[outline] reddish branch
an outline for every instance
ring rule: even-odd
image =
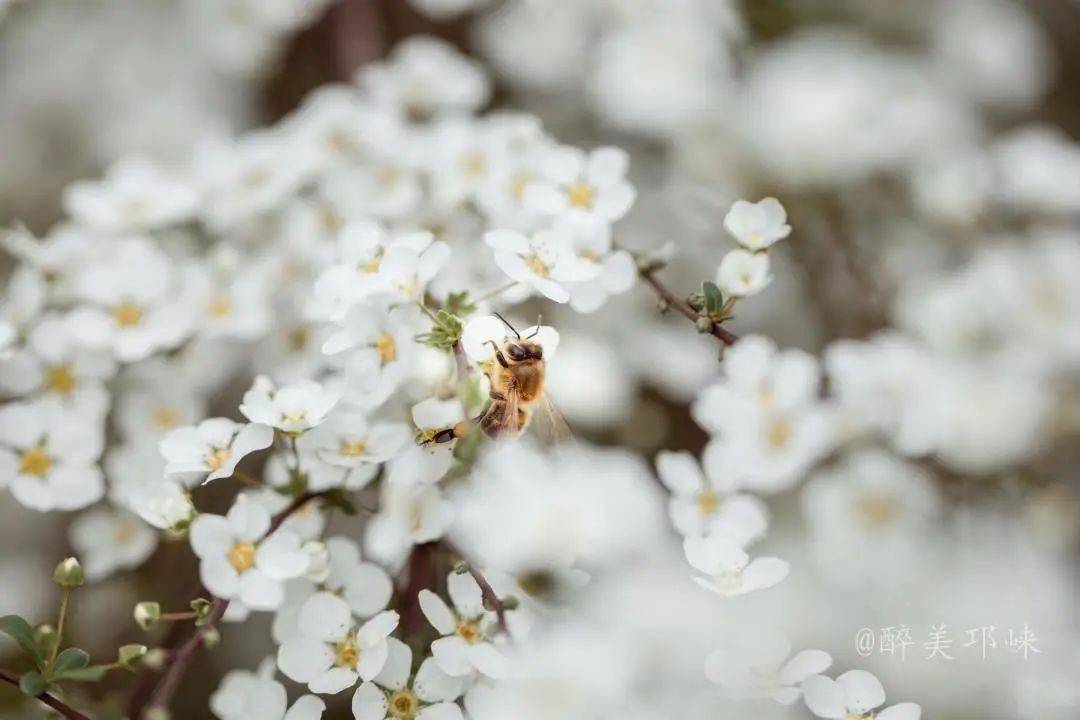
[[[439,542],[451,555],[456,557],[466,565],[467,571],[477,583],[481,590],[485,605],[491,608],[496,614],[500,629],[509,636],[509,631],[506,619],[506,608],[503,600],[499,597],[485,577],[473,564],[469,562],[459,550],[452,544],[445,539]]]
[[[639,276],[648,284],[667,306],[675,309],[692,322],[697,323],[702,316],[689,305],[686,300],[677,296],[655,277],[652,270],[639,270]],[[720,340],[726,346],[733,345],[739,337],[723,328],[720,324],[713,322],[707,332]]]
[[[155,708],[167,708],[178,689],[182,680],[199,649],[204,646],[206,634],[215,629],[228,607],[229,600],[215,597],[212,602],[210,613],[206,619],[184,643],[169,653],[166,667],[161,678],[147,702],[139,692],[133,695],[129,715],[133,718],[146,718],[146,713]],[[260,539],[265,539],[276,531],[287,519],[304,506],[323,494],[309,492],[298,496],[285,509],[273,516],[270,526]]]
[[[88,716],[72,708],[52,695],[46,692],[36,697],[37,699],[44,704],[70,720],[91,720]],[[19,677],[5,670],[0,669],[0,679],[19,688]]]

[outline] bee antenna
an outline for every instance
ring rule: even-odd
[[[530,339],[534,337],[538,334],[542,324],[542,315],[538,315],[538,321],[537,319],[536,327],[533,332],[529,335],[527,339]]]
[[[502,315],[497,312],[492,313],[501,320],[515,335],[519,339],[521,339],[521,335]]]

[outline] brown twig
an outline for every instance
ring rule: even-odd
[[[684,299],[678,297],[659,280],[654,276],[654,271],[643,269],[639,269],[638,273],[640,278],[648,284],[667,306],[676,309],[689,320],[696,324],[701,317]],[[726,346],[732,345],[739,340],[738,336],[723,328],[720,324],[713,322],[707,332],[720,340]]]
[[[223,616],[229,605],[229,599],[214,597],[208,617],[182,645],[169,653],[166,669],[147,702],[133,696],[129,714],[133,718],[146,718],[149,711],[156,708],[164,709],[168,707],[195,655],[203,645],[206,634],[214,629]],[[298,496],[285,509],[273,516],[269,527],[260,539],[264,540],[279,529],[284,522],[293,514],[308,503],[323,494],[309,492]]]
[[[506,620],[506,608],[504,602],[497,594],[481,571],[468,561],[462,553],[451,543],[445,539],[439,542],[451,555],[455,556],[465,563],[468,572],[480,587],[485,604],[491,607],[496,614],[500,629],[509,636],[509,630]]]
[[[46,692],[36,697],[39,701],[59,713],[63,716],[72,720],[91,720],[90,717],[72,708],[54,696]],[[5,670],[0,669],[0,679],[19,688],[19,677]]]

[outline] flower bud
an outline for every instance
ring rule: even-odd
[[[63,588],[69,589],[81,586],[85,583],[84,573],[78,560],[72,556],[58,563],[53,574],[53,581],[58,585]]]
[[[167,655],[166,651],[162,648],[155,648],[148,651],[142,660],[142,664],[153,671],[159,671],[164,668]]]
[[[192,600],[189,605],[194,612],[196,617],[196,625],[198,625],[205,621],[210,615],[212,608],[212,603],[208,600],[204,598],[197,598]]]
[[[161,614],[160,603],[147,601],[138,603],[135,607],[133,615],[136,623],[144,630],[148,630],[156,624],[160,620]]]
[[[695,323],[695,326],[698,332],[704,334],[712,333],[713,323],[708,317],[698,317]]]
[[[148,653],[148,649],[145,645],[132,644],[121,646],[118,650],[117,663],[123,668],[130,670],[135,670],[142,662]]]
[[[220,643],[221,637],[220,633],[214,628],[208,628],[202,635],[202,640],[203,644],[206,648],[211,649],[215,647]]]
[[[146,720],[171,720],[171,715],[166,708],[158,707],[148,709],[145,715]]]

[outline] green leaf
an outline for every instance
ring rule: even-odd
[[[34,640],[34,630],[27,621],[18,615],[10,615],[0,618],[0,631],[14,639],[33,659],[35,664],[39,670],[44,668],[45,663],[40,650]]]
[[[67,680],[85,682],[96,682],[103,678],[110,668],[104,665],[95,665],[86,667],[73,669],[60,673],[53,673],[53,680]]]
[[[708,282],[703,283],[702,289],[705,300],[705,310],[709,316],[714,316],[719,313],[723,305],[723,297],[721,291],[715,283],[706,281]]]
[[[47,682],[39,671],[30,671],[20,677],[19,685],[20,689],[23,693],[32,697],[37,697],[43,694],[47,689]]]
[[[58,655],[50,670],[50,676],[55,677],[61,676],[67,672],[75,670],[80,670],[87,667],[90,663],[90,655],[85,651],[78,648],[67,648]]]
[[[323,502],[325,506],[333,507],[341,510],[347,515],[357,515],[357,508],[347,493],[342,488],[338,488],[323,494]]]
[[[453,315],[460,317],[467,317],[476,311],[476,305],[469,301],[467,291],[456,293],[450,293],[444,305],[445,311]]]

